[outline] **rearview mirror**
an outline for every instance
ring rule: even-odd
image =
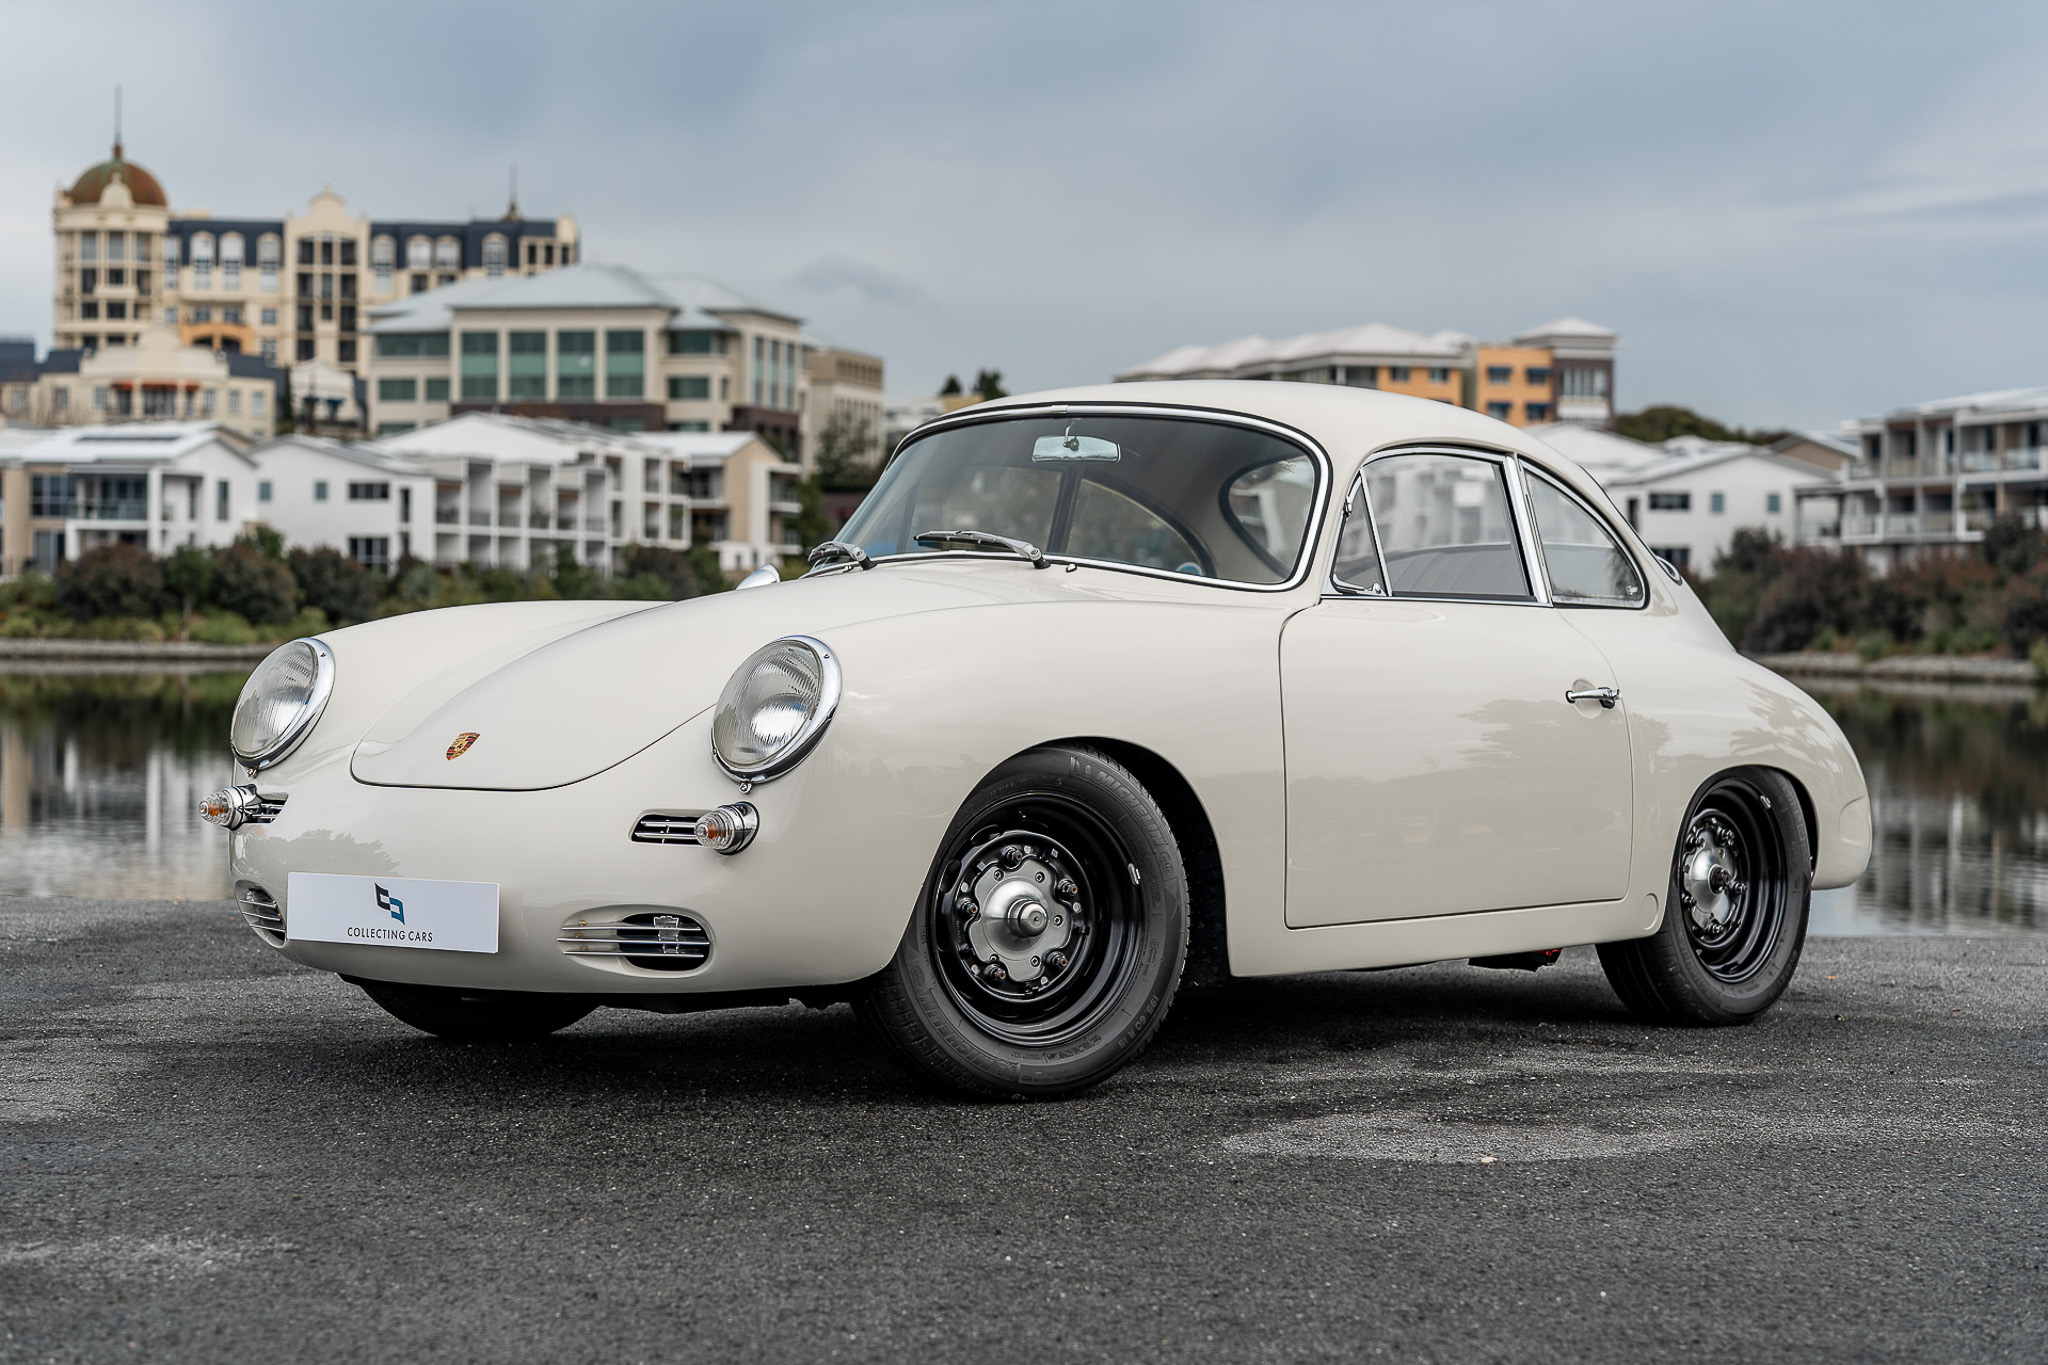
[[[1062,436],[1050,436],[1038,438],[1033,445],[1032,462],[1073,461],[1096,461],[1115,462],[1121,459],[1121,449],[1116,443],[1098,438],[1069,434]]]

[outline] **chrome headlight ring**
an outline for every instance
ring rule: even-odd
[[[748,657],[732,675],[718,701],[710,733],[713,756],[728,775],[743,785],[768,781],[791,770],[814,748],[835,713],[842,689],[841,668],[834,652],[820,640],[801,634],[779,638]]]
[[[329,647],[318,639],[307,637],[287,642],[267,656],[251,675],[239,696],[230,728],[230,746],[237,760],[253,771],[276,765],[293,751],[317,723],[332,692],[335,675],[334,657]],[[257,708],[280,703],[292,709],[285,715],[261,715]],[[301,695],[280,699],[276,694],[280,688]]]

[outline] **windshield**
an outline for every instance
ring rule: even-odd
[[[1253,585],[1287,582],[1302,557],[1317,494],[1317,465],[1300,446],[1255,430],[1197,419],[1078,415],[986,421],[935,432],[905,447],[838,536],[876,557],[961,550],[959,543],[918,543],[914,538],[929,531],[978,530],[1026,541],[1047,553]]]

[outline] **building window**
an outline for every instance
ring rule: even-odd
[[[315,264],[315,242],[311,237],[299,239],[296,255],[298,264],[309,266]]]
[[[274,308],[264,308],[259,311],[260,324],[267,327],[273,327],[277,325],[278,319],[278,310]]]
[[[93,405],[95,410],[103,412],[109,409],[109,389],[106,385],[94,386],[93,393]]]
[[[1525,371],[1526,382],[1531,385],[1540,386],[1547,386],[1551,378],[1551,370],[1546,367],[1527,367]]]
[[[296,359],[302,362],[314,360],[316,356],[316,346],[315,339],[311,337],[301,337],[296,342],[295,351]]]
[[[316,502],[325,502],[328,498],[328,483],[323,480],[313,482],[313,497]]]
[[[90,295],[96,292],[98,280],[98,270],[90,268],[80,269],[80,289],[83,294]]]
[[[1507,402],[1488,402],[1487,407],[1487,412],[1489,416],[1499,420],[1508,420],[1512,411],[1512,404]]]
[[[1673,546],[1661,547],[1651,546],[1651,551],[1653,555],[1666,561],[1682,571],[1690,568],[1690,546]]]
[[[1766,514],[1776,515],[1781,513],[1782,507],[1782,498],[1780,493],[1773,492],[1766,494]]]
[[[1513,368],[1509,366],[1488,366],[1486,372],[1486,379],[1489,384],[1503,385],[1511,383],[1513,378]]]
[[[266,235],[258,240],[258,259],[260,271],[260,288],[265,292],[277,291],[280,260],[280,244],[276,236]]]
[[[399,521],[403,524],[411,521],[412,492],[411,488],[401,488],[400,493]]]
[[[507,343],[508,396],[512,400],[538,401],[546,399],[546,333],[541,331],[515,331],[508,334]]]
[[[79,305],[81,320],[97,320],[99,316],[99,303],[95,300],[86,300]]]
[[[348,553],[350,558],[367,569],[380,572],[389,567],[389,537],[350,537],[348,541]]]
[[[710,397],[710,376],[670,376],[667,381],[667,394],[669,399],[675,401],[708,401]]]
[[[373,272],[377,293],[390,292],[395,261],[395,244],[391,238],[379,236],[372,244]]]
[[[418,385],[415,378],[380,378],[378,382],[378,401],[383,402],[398,402],[409,403],[417,401]]]
[[[328,266],[335,264],[335,238],[330,234],[323,234],[319,240],[319,263]]]
[[[79,252],[80,263],[96,263],[99,258],[99,238],[96,232],[81,233],[78,240]]]
[[[1566,397],[1605,398],[1607,391],[1607,375],[1605,370],[1575,366],[1561,367],[1561,391]]]
[[[460,244],[455,238],[442,238],[435,246],[435,265],[442,270],[460,269]]]
[[[1411,381],[1411,368],[1406,366],[1389,366],[1388,371],[1389,382],[1396,383],[1407,383]]]
[[[502,237],[493,236],[486,239],[483,249],[483,258],[486,275],[493,278],[500,277],[504,274],[505,265],[506,243]]]
[[[1450,370],[1446,367],[1431,367],[1428,371],[1428,379],[1431,384],[1443,384],[1449,382]]]
[[[499,334],[495,332],[464,332],[461,338],[460,374],[461,378],[461,396],[466,401],[495,401],[498,396],[498,368]]]
[[[266,364],[275,365],[277,359],[278,347],[277,338],[265,338],[261,340],[259,349],[261,357]]]
[[[1551,420],[1551,405],[1547,403],[1531,402],[1525,405],[1527,420],[1532,423],[1547,422]]]
[[[339,264],[346,267],[352,267],[357,265],[357,242],[352,239],[344,239],[339,242]]]
[[[606,398],[639,398],[644,396],[645,333],[634,330],[608,330],[605,337],[606,355]]]
[[[227,393],[227,412],[232,415],[240,415],[241,403],[241,390],[231,388]]]
[[[376,436],[382,437],[404,433],[415,429],[416,423],[402,421],[380,422],[376,428]]]
[[[313,331],[315,325],[313,305],[303,303],[296,306],[296,323],[298,331],[307,332]]]
[[[390,484],[385,482],[351,482],[348,486],[348,500],[352,502],[371,501],[390,501]]]
[[[242,309],[240,305],[224,305],[221,311],[223,323],[231,325],[240,325],[243,319]]]
[[[179,265],[180,259],[180,239],[174,236],[167,235],[163,242],[162,262],[166,272],[175,272]]]
[[[345,304],[340,307],[339,327],[342,332],[352,332],[356,330],[357,316],[357,309],[354,305]]]
[[[239,234],[229,233],[221,238],[220,244],[223,273],[223,287],[232,290],[239,290],[244,248],[243,238]]]
[[[556,390],[558,399],[585,398],[595,397],[595,333],[591,331],[560,331],[556,336],[557,377]]]
[[[1709,499],[1709,509],[1710,513],[1718,515],[1725,513],[1725,494],[1721,492],[1711,492]]]
[[[265,480],[258,483],[257,490],[259,502],[267,503],[272,500],[273,485],[270,481]]]
[[[716,332],[701,330],[670,330],[666,335],[668,353],[674,355],[718,354],[724,352],[724,336]]]
[[[231,485],[227,480],[219,480],[216,484],[216,497],[215,520],[226,523],[230,516]]]
[[[450,393],[450,380],[445,377],[429,377],[424,382],[424,400],[430,402],[448,402]]]
[[[68,519],[76,516],[76,478],[70,475],[31,475],[30,514],[33,518]]]
[[[337,349],[337,361],[342,364],[352,364],[356,362],[358,357],[356,340],[350,339],[343,339],[338,342]]]
[[[213,319],[213,309],[207,305],[196,305],[190,309],[190,321],[196,324],[210,323]]]
[[[432,246],[427,237],[417,236],[407,240],[407,265],[409,270],[426,270],[431,266]]]
[[[415,293],[425,292],[430,286],[428,274],[416,273],[410,276],[409,287],[410,292]]]
[[[194,287],[206,290],[211,287],[211,274],[214,257],[214,240],[210,235],[201,234],[191,238],[191,258],[194,271]]]
[[[753,338],[753,360],[751,382],[752,406],[762,406],[763,398],[766,339],[758,335]]]
[[[127,306],[124,301],[116,300],[111,300],[106,303],[106,318],[111,319],[125,320],[127,313]]]
[[[251,414],[259,416],[264,415],[267,409],[267,400],[266,391],[260,388],[251,393],[250,408]],[[265,358],[267,362],[274,357],[274,343],[266,343]]]
[[[449,353],[448,333],[393,333],[378,336],[375,340],[375,353],[380,358],[446,357]]]
[[[1654,511],[1690,511],[1690,492],[1663,492],[1651,491],[1648,496],[1648,508]]]

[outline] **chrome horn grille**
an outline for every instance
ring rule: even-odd
[[[272,896],[260,886],[243,882],[237,889],[237,905],[247,925],[268,939],[282,941],[285,935],[285,922],[282,910]]]
[[[695,845],[701,842],[696,833],[698,813],[652,812],[640,817],[631,833],[631,841],[636,842]]]
[[[631,915],[616,923],[591,924],[580,921],[565,925],[557,940],[565,954],[573,956],[595,956],[624,961],[638,967],[662,971],[686,971],[704,965],[712,948],[707,932],[699,922],[687,915],[649,912]]]

